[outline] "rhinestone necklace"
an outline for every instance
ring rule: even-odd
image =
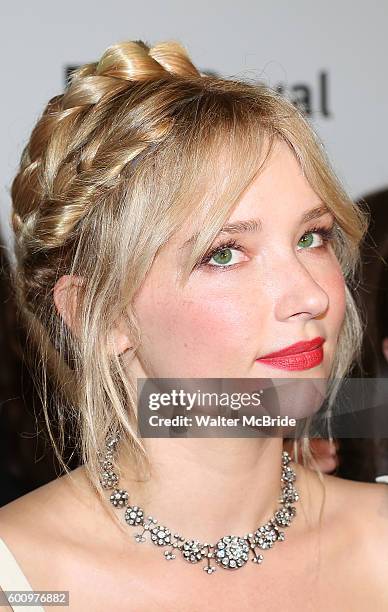
[[[291,460],[290,456],[286,451],[282,451],[282,462],[281,493],[278,501],[280,506],[270,519],[263,525],[258,527],[255,531],[242,536],[226,535],[213,544],[192,539],[186,539],[177,533],[173,533],[151,516],[146,517],[142,508],[135,505],[129,505],[129,495],[127,491],[119,488],[119,477],[114,471],[113,461],[115,452],[120,438],[119,433],[106,437],[106,449],[104,453],[99,453],[99,460],[102,471],[100,481],[103,488],[107,490],[114,489],[109,498],[115,509],[126,508],[124,518],[128,525],[142,528],[142,532],[134,535],[136,542],[141,543],[146,541],[145,533],[149,533],[151,542],[158,546],[169,547],[164,552],[165,560],[172,560],[176,558],[175,553],[179,551],[185,560],[192,563],[197,563],[204,560],[208,563],[202,567],[209,575],[216,571],[216,567],[210,563],[213,558],[218,567],[229,569],[238,569],[244,566],[249,559],[249,553],[253,554],[251,561],[257,564],[261,564],[263,560],[263,555],[257,551],[271,549],[277,541],[285,541],[285,533],[279,529],[289,526],[296,514],[296,509],[292,504],[298,500],[299,496],[294,484],[297,475],[289,464]]]

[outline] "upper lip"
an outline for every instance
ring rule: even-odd
[[[258,358],[258,359],[262,359],[292,355],[305,352],[307,351],[311,351],[321,346],[326,339],[322,337],[317,337],[313,339],[305,341],[300,341],[286,347],[277,351],[267,354]]]

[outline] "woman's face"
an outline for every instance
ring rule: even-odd
[[[305,378],[325,378],[329,375],[345,310],[345,285],[341,270],[330,241],[325,243],[314,227],[330,229],[334,218],[329,211],[311,221],[302,221],[303,215],[322,204],[302,174],[299,164],[286,144],[278,141],[262,172],[251,184],[228,219],[228,224],[255,219],[261,228],[255,231],[222,233],[214,241],[211,249],[233,239],[236,243],[220,250],[193,270],[185,286],[179,286],[179,273],[185,254],[184,244],[198,229],[195,220],[188,222],[173,238],[157,257],[134,302],[143,337],[134,366],[138,376],[157,378],[280,378],[286,376]],[[301,369],[286,370],[256,360],[260,357],[300,341],[311,340],[319,336],[324,338],[322,361]]]

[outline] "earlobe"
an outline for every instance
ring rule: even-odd
[[[113,354],[120,355],[132,347],[131,339],[129,334],[128,325],[125,320],[125,317],[121,316],[115,323],[112,329],[109,333],[108,338],[108,346],[109,354]]]
[[[127,350],[131,348],[131,343],[130,339],[127,334],[121,332],[116,329],[110,333],[108,338],[109,354],[113,354],[120,355],[127,351]]]

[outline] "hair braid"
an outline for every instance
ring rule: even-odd
[[[34,269],[39,269],[41,260],[39,254],[62,246],[76,237],[75,230],[77,225],[109,191],[118,186],[118,179],[127,165],[151,145],[160,142],[172,127],[173,120],[166,115],[165,121],[160,119],[160,106],[156,114],[150,99],[150,82],[155,81],[154,93],[158,92],[158,84],[175,75],[197,77],[201,75],[191,62],[184,48],[176,42],[161,43],[151,48],[142,41],[129,41],[109,47],[99,61],[83,65],[71,75],[70,82],[65,92],[50,99],[23,152],[19,172],[12,184],[13,211],[12,222],[16,239],[15,250],[24,283],[22,290],[25,298],[36,294],[38,285],[34,281]],[[129,121],[113,120],[117,115],[121,116],[125,112]],[[170,100],[166,98],[165,105],[168,111]]]
[[[35,248],[60,246],[86,210],[86,203],[91,201],[94,191],[99,188],[110,185],[126,166],[150,144],[161,139],[168,130],[168,124],[153,126],[142,114],[137,126],[132,125],[132,139],[124,148],[115,134],[114,123],[109,125],[103,120],[111,115],[112,106],[121,92],[128,91],[136,83],[167,78],[171,75],[196,76],[201,75],[191,62],[184,48],[179,43],[161,43],[152,48],[141,41],[131,41],[110,46],[98,62],[86,64],[74,72],[66,92],[51,99],[31,135],[30,141],[24,151],[19,172],[12,185],[13,210],[13,228],[21,241],[24,228],[30,236],[33,231]]]

